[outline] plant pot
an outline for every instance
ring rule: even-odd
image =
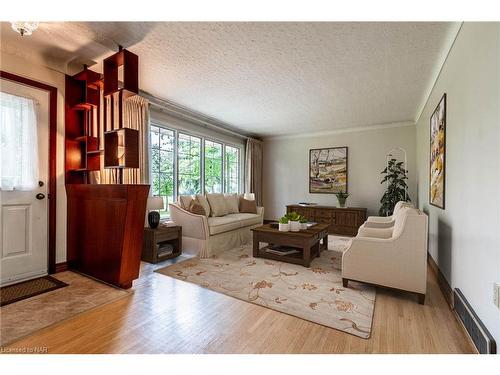
[[[307,228],[307,223],[300,223],[300,229],[302,230],[306,230]]]
[[[344,208],[346,204],[346,199],[340,199],[338,198],[339,207],[342,208]]]
[[[301,225],[302,224],[298,221],[289,221],[290,227],[290,231],[295,232],[296,232],[300,231]]]
[[[288,223],[285,224],[279,223],[278,228],[279,231],[284,232],[288,232],[290,228],[290,224]]]

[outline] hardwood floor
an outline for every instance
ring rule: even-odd
[[[49,353],[474,353],[475,351],[450,310],[438,286],[435,275],[428,269],[428,293],[425,305],[418,305],[414,295],[378,289],[373,324],[372,337],[367,340],[262,307],[245,302],[181,281],[152,272],[171,261],[160,264],[154,265],[142,263],[141,276],[133,285],[134,293],[130,296],[81,314],[71,319],[49,327],[10,345],[11,348],[40,346],[47,347]]]

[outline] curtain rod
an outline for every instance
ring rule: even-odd
[[[217,120],[177,104],[166,100],[160,99],[148,93],[141,90],[140,95],[148,99],[151,105],[165,112],[174,116],[193,121],[199,125],[221,132],[227,133],[244,139],[252,139],[257,141],[261,141],[259,138],[253,135],[240,132],[230,129],[231,126],[223,123]]]

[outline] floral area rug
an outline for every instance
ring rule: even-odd
[[[329,236],[329,250],[323,251],[320,256],[313,261],[310,268],[262,258],[253,258],[251,245],[225,251],[209,259],[192,258],[158,270],[156,272],[181,280],[193,283],[212,290],[243,300],[358,336],[366,339],[370,337],[375,298],[375,288],[351,281],[346,289],[342,286],[341,271],[341,258],[349,239],[344,237]]]

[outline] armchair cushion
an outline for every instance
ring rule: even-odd
[[[368,228],[382,228],[382,229],[386,228],[390,228],[394,226],[394,220],[390,221],[384,222],[371,221],[373,222],[367,221],[361,226]]]
[[[379,238],[386,239],[391,238],[392,234],[392,228],[378,228],[360,227],[359,231],[358,232],[358,237],[366,237]]]

